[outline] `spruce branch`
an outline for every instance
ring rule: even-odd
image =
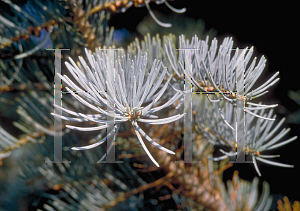
[[[255,87],[264,69],[266,60],[263,56],[259,61],[255,58],[251,61],[253,48],[245,48],[240,57],[237,50],[232,56],[233,38],[225,38],[220,46],[215,38],[209,47],[208,38],[201,40],[196,36],[189,40],[182,35],[176,48],[176,38],[172,34],[163,37],[146,35],[143,41],[136,40],[127,47],[127,51],[120,51],[113,53],[117,61],[114,65],[108,58],[108,54],[94,48],[100,46],[107,50],[105,45],[112,45],[113,29],[105,26],[113,13],[125,12],[132,6],[138,7],[145,6],[151,16],[159,26],[169,27],[171,24],[161,22],[152,12],[150,1],[105,0],[93,1],[40,1],[36,3],[31,0],[18,4],[10,0],[2,0],[1,4],[0,27],[0,100],[10,105],[13,101],[6,99],[6,96],[19,95],[14,101],[18,108],[15,112],[21,117],[12,124],[25,134],[17,138],[0,127],[0,162],[11,154],[12,150],[20,150],[15,159],[21,164],[18,170],[17,183],[21,187],[28,187],[39,194],[39,199],[31,206],[48,210],[95,210],[111,208],[115,210],[146,207],[146,202],[141,196],[150,192],[156,194],[153,201],[173,200],[178,209],[189,207],[197,209],[224,210],[268,210],[272,200],[269,194],[269,186],[264,181],[262,194],[258,194],[258,178],[254,179],[252,183],[241,180],[236,171],[226,187],[221,180],[222,173],[233,164],[224,165],[230,156],[236,156],[236,141],[234,137],[234,111],[240,101],[245,101],[246,130],[246,143],[244,149],[237,148],[251,156],[256,170],[259,175],[258,161],[271,165],[290,168],[294,166],[274,161],[280,155],[269,155],[269,150],[277,149],[297,139],[297,137],[287,138],[289,129],[281,129],[285,120],[276,121],[272,109],[278,105],[266,105],[249,101],[265,95],[272,86],[278,82],[278,72],[259,86]],[[75,62],[71,59],[65,64],[69,72],[60,76],[72,98],[64,97],[64,107],[54,105],[65,113],[55,116],[69,122],[75,122],[74,125],[63,125],[65,161],[72,160],[72,166],[67,162],[54,164],[50,162],[53,135],[57,135],[53,129],[53,58],[47,54],[40,56],[41,50],[47,47],[55,48],[66,47],[72,48],[71,57],[80,54],[80,47],[89,47],[93,53],[86,50],[85,55]],[[181,89],[184,80],[189,80],[194,86],[193,92],[207,93],[193,108],[195,126],[192,130],[194,158],[201,164],[179,164],[174,162],[182,159],[184,151],[182,141],[183,125],[179,120],[186,115],[179,111],[184,95],[190,92]],[[77,152],[71,150],[70,146],[84,145],[81,140],[87,139],[85,131],[102,131],[85,146],[71,148],[75,150],[91,149],[104,143],[109,136],[117,135],[115,144],[120,150],[118,158],[124,160],[124,164],[94,165],[100,156],[102,161],[113,145],[99,151],[88,150]],[[237,95],[235,78],[242,61],[245,65],[245,95]],[[184,67],[185,58],[182,49],[193,48],[191,70]],[[215,146],[229,147],[229,150],[221,149],[222,157],[211,158]],[[156,4],[163,3],[176,13],[183,13],[185,9],[175,9],[165,0],[161,1],[153,0]],[[278,203],[279,209],[291,209],[290,203],[284,197],[284,204]],[[115,67],[116,77],[106,74],[109,68]],[[115,128],[107,133],[102,130],[116,122]],[[4,193],[0,203],[7,198]],[[223,163],[218,166],[213,160]],[[106,119],[114,117],[115,121]],[[45,198],[47,203],[41,205]],[[48,193],[54,190],[55,194]]]
[[[119,128],[121,122],[129,121],[132,125],[140,143],[147,154],[156,166],[159,166],[147,149],[140,135],[144,136],[148,141],[157,147],[169,153],[174,154],[173,152],[163,147],[152,140],[139,126],[136,122],[144,122],[150,124],[166,124],[182,118],[185,114],[176,115],[168,118],[158,119],[143,119],[151,114],[171,105],[183,94],[178,90],[172,98],[162,105],[154,108],[152,107],[158,104],[169,84],[171,77],[169,77],[168,81],[159,89],[167,71],[165,67],[160,76],[158,74],[162,67],[162,63],[158,61],[154,60],[152,67],[147,67],[147,53],[144,54],[139,51],[135,59],[131,61],[130,54],[126,58],[124,53],[117,54],[118,58],[115,68],[116,79],[106,72],[108,67],[113,68],[112,64],[106,53],[97,52],[94,56],[86,50],[86,54],[90,64],[91,69],[80,56],[82,70],[70,59],[71,64],[66,62],[67,68],[80,85],[80,88],[65,75],[63,76],[59,75],[62,79],[70,88],[66,87],[72,96],[86,106],[100,113],[100,115],[93,117],[63,109],[70,114],[81,117],[80,121],[94,121],[101,124],[97,127],[93,127],[85,128],[81,127],[67,126],[68,128],[83,131],[99,130],[108,127],[108,122],[103,117],[113,115],[105,108],[100,108],[106,105],[110,107],[115,104],[114,112],[116,128]],[[81,150],[93,148],[103,143],[107,139],[103,139],[92,145],[81,147],[74,147],[73,150]],[[72,121],[79,121],[76,119],[62,116],[62,118]],[[116,91],[115,95],[106,94],[107,90],[110,94]],[[71,89],[78,91],[77,96]],[[113,135],[113,131],[109,131],[109,135]],[[148,106],[141,106],[148,102]],[[107,76],[106,83],[103,79]],[[115,84],[115,88],[111,85]]]

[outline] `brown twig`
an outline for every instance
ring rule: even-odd
[[[125,193],[124,195],[117,197],[116,198],[114,201],[112,201],[103,207],[100,208],[105,209],[107,209],[114,206],[118,203],[124,201],[132,195],[136,194],[141,193],[146,190],[157,186],[158,185],[164,183],[166,179],[171,178],[173,175],[172,171],[165,176],[151,183],[144,185]]]
[[[140,7],[140,5],[144,5],[146,0],[130,0],[132,1],[126,0],[117,0],[113,2],[107,2],[104,4],[100,4],[96,6],[90,11],[89,16],[90,16],[97,12],[104,10],[112,12],[115,12],[120,10],[123,8],[128,8],[132,5],[129,3],[132,2],[135,7]],[[149,1],[156,2],[156,0],[155,0],[151,0]]]
[[[279,211],[300,211],[300,202],[298,201],[294,201],[293,205],[291,207],[291,203],[289,201],[288,197],[286,196],[283,197],[283,202],[280,200],[277,201],[278,206],[277,207]]]
[[[10,37],[11,43],[3,43],[0,45],[0,49],[2,49],[6,47],[11,45],[13,42],[17,42],[21,40],[22,38],[25,42],[26,41],[30,38],[30,34],[31,35],[39,37],[40,36],[40,32],[43,28],[44,29],[48,32],[53,25],[62,23],[62,22],[67,20],[68,19],[60,20],[56,20],[52,19],[46,22],[41,25],[33,27],[34,26],[29,26],[26,33],[14,37]]]
[[[43,90],[47,90],[47,88],[43,85],[45,84],[37,83],[33,83],[32,86],[29,86],[25,84],[20,84],[15,86],[11,86],[3,85],[5,86],[0,86],[0,94],[2,94],[6,92],[17,92],[29,90],[37,90],[41,91]]]

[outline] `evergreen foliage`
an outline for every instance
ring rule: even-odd
[[[177,41],[173,34],[152,37],[148,33],[141,42],[138,38],[125,48],[119,48],[110,55],[109,50],[121,47],[114,40],[114,29],[107,23],[114,13],[126,12],[130,7],[146,7],[150,15],[160,27],[171,27],[171,24],[160,21],[150,7],[152,2],[159,4],[163,3],[175,13],[183,13],[185,9],[176,9],[167,1],[122,0],[118,1],[105,0],[69,1],[24,1],[2,0],[0,4],[0,102],[1,112],[11,117],[10,121],[0,123],[0,153],[1,171],[7,177],[0,177],[0,210],[19,210],[23,206],[33,210],[249,210],[269,210],[272,202],[269,186],[265,181],[260,189],[258,177],[251,182],[240,179],[236,171],[231,181],[222,182],[222,172],[233,165],[227,161],[236,155],[236,150],[243,151],[250,156],[257,174],[261,176],[257,162],[282,167],[294,167],[272,159],[280,155],[269,155],[267,151],[282,147],[298,138],[284,138],[290,130],[285,128],[280,131],[285,119],[277,121],[272,109],[278,105],[266,105],[258,100],[278,81],[278,72],[261,84],[256,84],[264,69],[266,61],[264,55],[256,63],[256,58],[251,59],[254,47],[233,51],[233,39],[227,36],[219,46],[216,38],[212,39],[204,34],[193,36],[190,41],[182,34]],[[191,136],[193,141],[193,157],[194,163],[175,163],[184,160],[184,117],[192,114],[193,123]],[[235,113],[240,102],[244,104],[246,137],[244,149],[238,148],[235,133]],[[53,90],[54,75],[62,79],[63,106],[54,105],[64,113],[60,116],[53,113]],[[44,48],[71,48],[63,57],[62,74],[54,74],[54,54]],[[53,136],[63,136],[63,163],[53,163]],[[245,70],[244,95],[237,95],[236,75],[242,63]],[[116,158],[124,163],[105,164],[99,163],[105,159],[112,147],[116,147]],[[62,132],[58,134],[53,128],[54,117],[63,119]],[[185,97],[192,95],[193,102],[191,112],[184,109]],[[190,55],[191,69],[187,65],[184,49],[194,49]],[[115,143],[105,147],[106,139],[115,136]],[[216,148],[223,154],[219,157],[212,157]],[[189,83],[193,84],[192,88],[185,86]],[[106,130],[113,124],[113,130]],[[25,204],[15,203],[26,200]],[[140,30],[148,29],[140,25]],[[8,174],[13,174],[9,182]],[[114,121],[106,119],[113,116]],[[108,73],[113,69],[115,74]]]

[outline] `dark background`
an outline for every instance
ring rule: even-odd
[[[275,110],[277,117],[277,122],[282,118],[300,109],[300,106],[287,96],[289,90],[300,90],[298,60],[299,62],[299,44],[297,31],[299,18],[296,18],[297,11],[295,5],[291,5],[286,2],[267,4],[252,1],[233,3],[226,1],[206,1],[179,0],[169,3],[176,8],[187,7],[186,13],[177,15],[183,15],[192,18],[196,20],[200,18],[205,22],[205,28],[208,30],[212,28],[217,31],[217,37],[220,41],[226,36],[233,36],[234,46],[241,48],[254,46],[254,56],[260,58],[263,54],[267,60],[267,65],[258,82],[259,85],[270,78],[275,72],[280,71],[280,81],[271,88],[269,93],[259,99],[266,104],[276,103],[280,105]],[[300,201],[300,183],[299,179],[300,173],[299,151],[300,147],[300,139],[297,140],[271,153],[282,155],[276,160],[283,163],[295,165],[293,169],[270,166],[266,164],[258,164],[262,174],[261,181],[267,180],[270,185],[271,191],[276,203],[277,195],[280,199],[284,195],[289,197],[290,201],[296,200]],[[131,33],[136,33],[136,26],[141,21],[149,14],[145,7],[137,8],[132,7],[124,14],[118,14],[112,17],[110,24],[117,28],[124,27]],[[235,165],[224,173],[224,180],[231,179],[234,170],[237,169],[241,177],[248,180],[252,180],[254,176],[258,176],[253,166],[247,164]],[[291,131],[285,136],[285,140],[296,135],[300,137],[300,124],[285,124],[284,127],[290,127]],[[164,5],[158,5],[151,3],[150,5],[153,11],[159,11],[167,15],[175,14]]]

